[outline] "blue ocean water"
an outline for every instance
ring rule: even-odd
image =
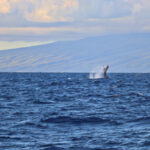
[[[105,79],[89,79],[88,74],[72,73],[0,73],[0,150],[128,150],[150,150],[150,74],[109,74],[109,78]]]

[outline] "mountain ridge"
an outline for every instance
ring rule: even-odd
[[[88,72],[95,67],[105,65],[107,64],[110,65],[110,72],[150,72],[150,61],[149,63],[150,57],[150,34],[146,33],[138,33],[140,34],[109,35],[93,37],[89,37],[84,39],[67,41],[60,41],[48,44],[44,44],[36,46],[27,47],[5,50],[0,51],[0,72]]]

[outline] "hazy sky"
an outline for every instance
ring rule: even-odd
[[[47,42],[61,40],[75,39],[92,36],[121,33],[146,32],[150,32],[150,0],[0,0],[0,49],[4,49],[14,47],[33,45],[43,42]]]

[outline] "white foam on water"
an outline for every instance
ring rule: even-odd
[[[95,79],[104,78],[104,66],[100,66],[96,67],[91,71],[89,75],[89,79]]]

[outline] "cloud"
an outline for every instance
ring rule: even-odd
[[[22,40],[29,41],[44,41],[55,40],[53,41],[62,40],[67,40],[83,38],[91,36],[96,36],[108,34],[128,33],[145,32],[149,32],[150,30],[150,20],[144,20],[146,19],[140,20],[136,19],[136,17],[130,16],[128,17],[113,18],[109,19],[108,18],[104,19],[90,19],[86,21],[79,23],[75,24],[71,24],[67,26],[51,27],[1,27],[0,30],[0,40],[14,40],[18,41]]]
[[[9,0],[0,0],[0,13],[5,14],[9,13],[10,11],[10,5],[8,1]]]
[[[93,1],[89,0],[79,0],[79,12],[81,17],[84,18],[82,17],[91,18],[113,18],[125,16],[129,15],[131,11],[130,8],[129,4],[126,2],[119,0],[91,0]],[[88,3],[88,6],[84,4]]]
[[[115,17],[126,16],[130,14],[131,10],[130,4],[128,1],[124,0],[123,1],[117,0],[41,0],[2,0],[2,5],[0,6],[4,8],[2,9],[1,9],[0,13],[13,13],[16,11],[25,19],[28,21],[37,22],[69,22],[79,20],[84,20],[88,18],[111,18]],[[14,14],[14,18],[15,16],[17,14]]]
[[[25,12],[25,18],[30,21],[41,22],[58,22],[73,21],[73,17],[70,15],[78,8],[78,4],[77,0],[70,0],[72,1],[64,0],[41,0],[35,0],[37,1],[36,4],[34,0],[31,0],[30,2],[33,6],[31,12]]]
[[[148,16],[146,15],[150,16],[150,1],[148,0],[123,0],[132,6],[131,8],[132,14],[132,15],[136,16],[134,15],[139,16],[141,16],[141,14],[144,18],[145,15]]]
[[[71,39],[97,35],[117,33],[143,32],[150,32],[150,0],[0,0],[0,40],[28,40],[32,41],[33,39],[56,40]]]
[[[133,14],[135,14],[139,12],[142,8],[141,4],[138,3],[133,6],[133,11],[132,9]]]

